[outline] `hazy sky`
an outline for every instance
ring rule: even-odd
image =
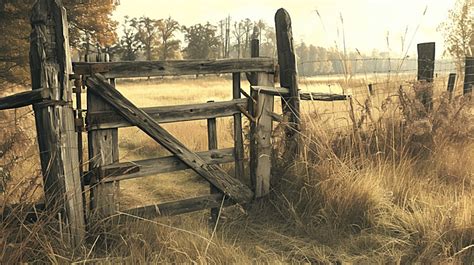
[[[400,53],[402,48],[401,39],[408,26],[408,32],[405,47],[412,41],[410,54],[414,54],[416,50],[416,43],[433,41],[437,42],[437,58],[442,54],[442,36],[437,30],[438,25],[447,18],[448,10],[454,6],[455,0],[310,0],[241,0],[237,1],[215,0],[169,0],[165,1],[147,0],[122,0],[114,15],[115,19],[122,21],[125,15],[136,17],[144,15],[154,18],[164,18],[171,16],[182,24],[187,25],[209,22],[216,23],[227,15],[237,19],[249,18],[253,20],[263,19],[272,25],[275,12],[278,8],[283,7],[288,11],[292,19],[294,38],[298,44],[302,39],[307,43],[327,47],[337,44],[342,47],[342,30],[340,14],[342,14],[346,39],[346,45],[352,49],[357,48],[362,51],[369,52],[375,48],[381,51],[390,51],[394,53]],[[386,42],[387,33],[389,37],[389,49]],[[317,15],[316,10],[321,14],[321,20]],[[427,7],[426,15],[423,14]]]

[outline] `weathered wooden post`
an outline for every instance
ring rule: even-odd
[[[466,57],[465,60],[465,73],[464,77],[463,94],[466,95],[471,93],[472,91],[472,87],[474,84],[474,57]]]
[[[270,190],[270,184],[272,161],[272,146],[271,142],[272,128],[272,119],[271,115],[274,109],[274,95],[270,94],[262,93],[257,89],[251,88],[251,96],[253,100],[252,104],[251,113],[255,120],[251,125],[250,166],[251,180],[256,198],[262,197],[268,194]],[[259,86],[274,87],[274,75],[267,73],[257,73],[251,77],[254,86]],[[259,39],[253,39],[251,43],[251,57],[259,57]]]
[[[429,42],[427,43],[421,43],[417,45],[418,59],[418,68],[417,81],[425,81],[427,85],[421,84],[417,93],[419,99],[425,107],[426,110],[432,110],[433,83],[435,62],[435,42]]]
[[[72,104],[72,90],[69,76],[72,71],[70,56],[68,33],[68,27],[66,11],[59,0],[38,0],[33,7],[31,18],[32,32],[30,38],[30,57],[31,79],[33,89],[43,89],[49,93],[50,99],[35,105],[34,108],[42,171],[44,180],[44,189],[47,208],[51,210],[61,212],[70,234],[73,246],[80,245],[85,235],[85,225],[79,168],[80,164],[77,151],[77,136],[75,130],[75,122]]]
[[[294,49],[292,32],[291,19],[286,9],[280,8],[275,15],[275,23],[277,44],[278,56],[278,61],[280,72],[280,83],[281,87],[289,88],[289,95],[282,97],[282,110],[286,121],[287,119],[289,124],[286,129],[286,153],[285,157],[292,160],[299,151],[300,112],[300,99],[297,78],[296,58]]]
[[[216,118],[210,118],[207,120],[208,140],[208,148],[209,150],[213,150],[218,149],[218,142],[217,129]],[[210,213],[210,218],[209,223],[212,228],[215,224],[216,224],[219,212],[219,208],[211,208]],[[210,192],[211,194],[220,193],[218,189],[212,184],[210,184]],[[210,100],[212,101],[208,101],[208,103],[213,102],[215,101]]]
[[[118,162],[119,158],[118,137],[118,129],[99,129],[89,130],[88,135],[89,165],[89,172],[99,172],[98,168],[100,167]],[[91,186],[90,207],[94,216],[94,219],[107,217],[113,215],[117,209],[119,188],[119,182],[113,182],[101,183],[100,180],[104,177],[96,174],[92,180],[90,186]],[[110,110],[114,110],[114,108],[108,104],[100,97],[88,91],[87,96],[87,100],[88,116],[90,113]],[[111,84],[115,86],[115,80],[110,80]],[[97,55],[97,60],[101,61],[102,57]]]

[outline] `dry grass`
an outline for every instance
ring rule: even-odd
[[[275,152],[271,195],[245,208],[234,206],[223,209],[217,230],[208,230],[207,213],[200,212],[171,218],[147,220],[110,230],[106,233],[93,233],[81,248],[71,249],[62,241],[55,218],[46,215],[34,225],[23,225],[19,231],[11,227],[16,217],[2,222],[0,244],[2,263],[9,264],[21,261],[63,263],[71,261],[109,263],[208,263],[212,264],[255,263],[353,263],[357,264],[378,263],[417,263],[470,264],[474,259],[474,139],[472,102],[463,101],[458,98],[450,101],[435,90],[436,101],[432,112],[425,112],[417,100],[410,84],[393,79],[381,93],[369,99],[360,81],[340,86],[360,87],[360,93],[355,90],[352,108],[348,102],[327,103],[311,102],[304,104],[304,130],[301,135],[304,143],[299,159],[290,163],[281,160],[281,125],[274,134]],[[229,99],[232,81],[212,78],[195,80],[174,80],[118,83],[118,88],[140,106],[148,106],[196,103]],[[167,174],[121,182],[122,208],[151,203],[208,192],[208,185],[191,172],[184,174]],[[134,128],[120,129],[120,151],[122,160],[131,160],[164,155],[165,151]],[[195,150],[205,150],[207,145],[204,121],[164,125],[176,137]],[[232,145],[231,121],[219,119],[218,124],[220,147],[227,147]],[[302,82],[310,91],[315,82]],[[441,81],[436,86],[444,87]]]

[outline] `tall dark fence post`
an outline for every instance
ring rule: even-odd
[[[299,144],[298,135],[300,128],[300,100],[297,79],[296,59],[293,42],[291,19],[288,13],[285,9],[281,8],[277,12],[275,16],[275,21],[278,57],[278,61],[280,72],[280,83],[281,87],[289,88],[289,96],[282,97],[282,109],[284,117],[288,120],[289,125],[286,129],[286,146],[287,158],[293,157],[299,151],[298,142]]]
[[[472,92],[472,87],[474,84],[474,57],[466,57],[465,60],[465,73],[464,78],[463,93],[464,95],[469,94]]]
[[[417,45],[418,59],[418,68],[417,81],[425,81],[427,82],[426,86],[424,85],[421,86],[419,91],[417,91],[417,95],[424,106],[428,110],[432,110],[433,80],[434,76],[435,56],[435,42],[429,42],[427,43],[421,43]]]
[[[60,212],[71,236],[73,246],[79,246],[85,237],[85,225],[80,175],[80,163],[77,150],[77,136],[75,130],[75,118],[72,105],[72,86],[69,80],[69,76],[72,72],[72,65],[69,51],[68,26],[66,15],[66,11],[59,1],[49,0],[38,0],[33,7],[31,18],[32,30],[30,38],[30,64],[32,89],[46,89],[51,99],[34,106],[36,124],[44,186],[46,204],[49,209]]]

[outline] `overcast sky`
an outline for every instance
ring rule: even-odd
[[[410,54],[414,54],[416,50],[416,43],[435,41],[437,45],[437,58],[442,54],[442,36],[437,30],[438,25],[447,18],[448,10],[454,6],[455,0],[314,0],[243,0],[236,1],[218,0],[168,0],[164,1],[150,0],[122,0],[113,17],[121,22],[124,16],[137,17],[144,15],[154,18],[164,18],[171,16],[182,24],[187,25],[209,22],[216,24],[220,20],[229,15],[234,19],[249,18],[253,20],[263,19],[272,25],[275,12],[278,8],[283,7],[288,11],[292,19],[295,42],[299,43],[303,39],[306,43],[326,47],[337,45],[342,46],[342,27],[345,32],[347,46],[352,50],[356,48],[364,52],[370,52],[374,49],[396,53],[400,53],[402,47],[401,38],[408,26],[408,32],[405,47],[411,42]],[[343,15],[344,27],[341,26],[341,14]],[[389,48],[386,41],[387,33],[389,37]],[[321,19],[317,15],[316,10],[320,13]]]

